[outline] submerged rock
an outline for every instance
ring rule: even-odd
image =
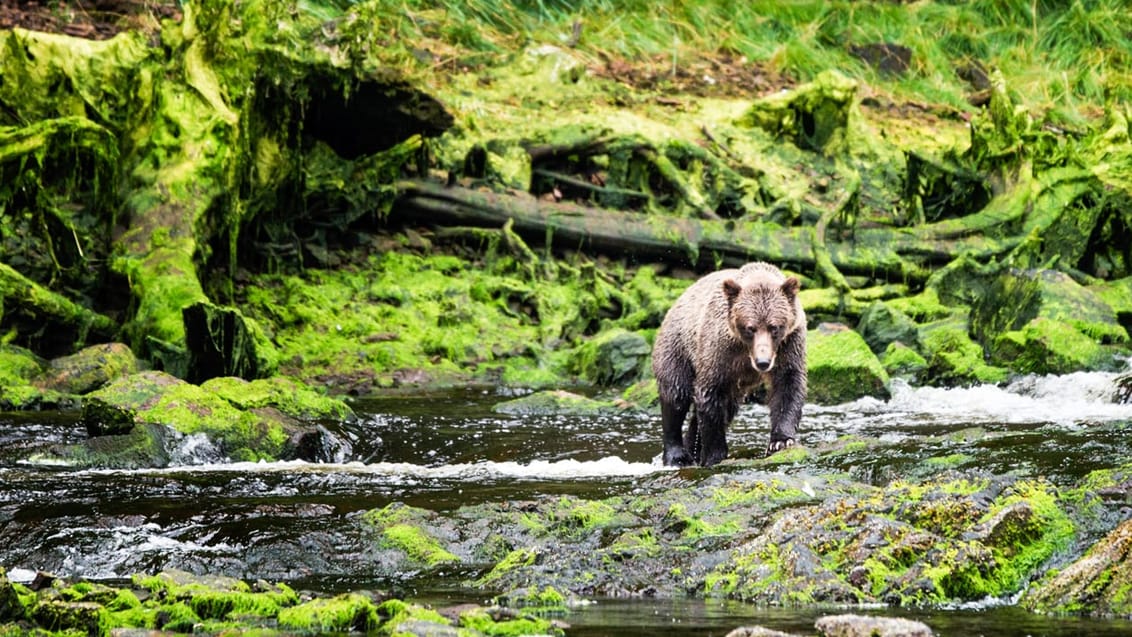
[[[576,595],[724,597],[765,604],[882,603],[905,605],[936,604],[1012,594],[1022,588],[1054,554],[1068,546],[1076,530],[1047,481],[951,472],[925,482],[897,482],[876,488],[838,478],[795,477],[758,471],[755,467],[772,465],[773,459],[724,463],[738,472],[706,474],[690,483],[662,475],[640,483],[633,495],[594,499],[552,495],[524,502],[482,504],[439,513],[396,504],[364,515],[362,525],[379,550],[374,559],[377,575],[393,577],[406,571],[468,569],[481,574],[469,583],[493,591],[533,590],[548,586]]]
[[[496,404],[493,409],[496,413],[527,416],[536,415],[563,415],[582,416],[597,415],[610,412],[616,409],[612,403],[592,399],[575,393],[559,390],[549,390],[538,392],[525,396]]]

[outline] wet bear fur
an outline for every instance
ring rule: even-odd
[[[669,310],[657,334],[653,352],[653,370],[657,380],[662,413],[664,465],[714,465],[727,457],[726,431],[743,400],[761,385],[766,387],[771,429],[767,454],[794,445],[807,389],[806,348],[806,318],[798,297],[799,281],[769,264],[759,262],[709,274],[692,284]],[[684,432],[684,420],[693,405],[694,411]]]

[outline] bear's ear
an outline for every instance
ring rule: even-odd
[[[739,283],[738,283],[732,279],[724,279],[722,286],[725,295],[730,305],[736,300],[742,289]]]
[[[795,277],[788,277],[782,285],[781,289],[786,296],[791,300],[795,299],[800,287],[800,281]]]

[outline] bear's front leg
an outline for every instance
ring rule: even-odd
[[[694,464],[694,459],[687,451],[684,446],[682,431],[684,420],[690,405],[686,404],[672,403],[662,399],[661,404],[661,410],[663,433],[663,465],[668,466],[688,466]]]
[[[779,354],[783,364],[772,371],[768,396],[768,403],[771,425],[770,440],[766,452],[767,457],[775,452],[795,445],[798,428],[807,391],[807,372],[805,364],[805,331],[797,331],[788,336]]]
[[[696,413],[699,429],[699,447],[697,457],[699,464],[706,467],[718,464],[728,456],[728,446],[726,440],[726,430],[738,409],[738,399],[728,394],[717,390],[697,391]]]

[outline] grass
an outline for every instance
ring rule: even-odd
[[[734,0],[711,2],[655,2],[643,0],[522,1],[378,0],[366,4],[366,13],[378,22],[375,32],[393,34],[392,47],[414,52],[398,58],[408,67],[422,72],[452,64],[492,65],[527,45],[551,44],[571,47],[594,64],[613,59],[669,62],[673,67],[706,56],[741,57],[803,82],[832,67],[905,99],[930,100],[968,109],[964,96],[974,89],[956,75],[956,67],[976,62],[988,70],[999,69],[1029,108],[1075,120],[1091,115],[1106,99],[1127,100],[1132,96],[1132,15],[1121,0],[979,0],[957,3],[923,1],[908,4],[891,2]],[[910,71],[900,76],[884,76],[850,54],[850,45],[891,42],[912,48]]]

